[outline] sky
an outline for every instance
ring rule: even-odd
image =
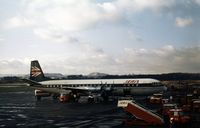
[[[93,72],[98,72],[112,74],[146,74],[180,72],[193,73],[200,73],[200,0],[110,0],[11,0],[0,0],[0,74],[28,74],[30,69],[30,60],[39,60],[44,73],[80,74],[86,75]]]

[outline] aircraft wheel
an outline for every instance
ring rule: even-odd
[[[88,98],[88,103],[94,103],[94,98],[92,97],[93,98]]]

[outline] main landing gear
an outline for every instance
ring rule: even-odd
[[[94,103],[94,101],[95,101],[93,96],[88,96],[88,103]]]

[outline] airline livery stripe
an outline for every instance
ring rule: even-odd
[[[36,77],[40,75],[41,73],[41,71],[38,67],[34,66],[32,67],[31,68],[31,75],[32,77]]]

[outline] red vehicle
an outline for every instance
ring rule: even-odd
[[[62,102],[68,102],[70,99],[70,95],[68,94],[61,94],[59,98],[59,101]]]
[[[184,114],[182,109],[171,109],[170,112],[169,116],[170,120],[170,124],[176,124],[174,123],[179,124],[185,124],[189,123],[189,122],[191,118],[188,116]]]
[[[200,100],[197,100],[193,101],[193,111],[198,112],[200,112]]]
[[[170,110],[173,109],[177,108],[177,104],[173,104],[167,103],[168,104],[163,104],[162,113],[163,116],[168,116],[170,114]]]

